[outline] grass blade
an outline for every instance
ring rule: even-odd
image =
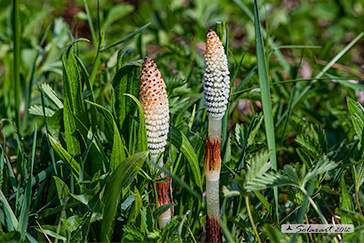
[[[266,132],[268,147],[273,153],[271,158],[272,168],[273,170],[277,170],[276,152],[275,141],[275,136],[273,120],[272,108],[270,90],[269,83],[267,66],[266,65],[266,61],[263,42],[261,33],[260,28],[260,23],[257,4],[256,0],[254,2],[254,16],[255,30],[256,48],[258,67],[258,73],[260,86],[263,111],[265,123]],[[278,204],[278,192],[277,188],[274,188],[274,196],[276,207],[276,214],[277,220],[279,223]]]
[[[93,25],[92,18],[87,4],[87,0],[83,0],[84,4],[84,6],[87,18],[87,22],[88,22],[91,33],[92,38],[92,42],[93,42],[96,49],[97,45],[96,47],[97,43],[96,45],[97,42],[97,38],[95,33],[95,29]]]
[[[5,76],[6,72],[6,71],[0,76],[0,80]]]
[[[105,206],[103,217],[101,224],[101,241],[106,242],[111,240],[112,225],[120,198],[121,190],[126,186],[133,180],[138,173],[144,162],[147,158],[149,152],[145,151],[133,155],[121,162],[114,172],[110,176],[107,180],[104,194],[102,200]]]
[[[53,103],[60,109],[64,108],[63,107],[63,104],[56,93],[47,83],[43,83],[40,87],[42,90],[47,96],[50,100]]]
[[[3,193],[1,189],[0,191],[0,200],[6,216],[6,219],[3,225],[7,228],[8,231],[12,231],[17,229],[18,227],[18,221],[6,198]]]
[[[191,145],[185,135],[176,128],[172,126],[170,132],[171,141],[174,146],[179,149],[186,158],[191,168],[193,176],[195,180],[196,185],[202,190],[202,186],[203,182],[197,157]]]
[[[49,134],[48,133],[48,138],[52,147],[60,157],[73,171],[74,172],[77,179],[78,180],[80,164],[66,151],[58,141]],[[85,176],[85,172],[83,172],[84,174]]]
[[[27,183],[24,196],[23,195],[23,199],[20,216],[19,220],[20,222],[18,230],[21,234],[21,239],[24,240],[26,236],[25,234],[26,234],[28,224],[30,207],[31,203],[32,195],[32,182],[35,154],[36,145],[37,141],[37,123],[35,123],[34,133],[33,140],[32,153],[30,169],[30,173],[28,177]]]
[[[12,15],[13,33],[14,40],[13,45],[14,50],[13,69],[13,73],[14,83],[13,81],[14,89],[15,112],[16,120],[16,122],[19,134],[21,136],[21,125],[20,102],[20,95],[21,89],[20,91],[21,86],[20,79],[20,24],[21,24],[19,16],[19,1],[17,0],[13,0],[13,13]]]
[[[148,27],[151,23],[149,23],[145,25],[140,28],[136,31],[126,36],[121,40],[118,42],[104,48],[99,51],[103,51],[109,49],[118,45],[132,38],[141,32]]]

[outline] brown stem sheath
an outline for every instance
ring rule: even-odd
[[[207,242],[222,242],[221,229],[221,228],[216,218],[210,217],[208,214],[207,219],[206,234],[206,238]]]
[[[168,176],[167,178],[167,181],[163,181],[163,182],[156,183],[157,192],[158,196],[158,206],[166,205],[171,203],[169,196],[169,189],[171,180]]]
[[[222,139],[216,139],[210,140],[210,136],[207,136],[205,144],[204,170],[205,174],[208,178],[209,174],[216,173],[216,172],[220,173],[221,167],[221,159],[220,155],[221,151],[221,143]]]
[[[205,146],[204,170],[206,177],[206,189],[207,211],[206,234],[206,238],[207,242],[222,242],[221,227],[218,221],[221,217],[219,207],[219,185],[218,183],[220,175],[221,165],[221,158],[220,154],[221,148],[221,138],[217,139],[212,139],[207,135]],[[212,184],[212,187],[208,186]]]
[[[167,179],[167,181],[156,183],[157,199],[157,205],[159,207],[168,204],[172,203],[171,202],[169,195],[169,192],[171,180],[168,176]],[[170,220],[173,213],[172,210],[172,208],[169,208],[169,209],[159,216],[159,226],[160,228],[164,228],[167,223],[169,223]]]

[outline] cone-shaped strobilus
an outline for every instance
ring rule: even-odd
[[[169,105],[165,83],[157,66],[151,58],[146,57],[142,67],[140,89],[140,100],[144,111],[147,133],[148,148],[151,154],[153,163],[156,163],[159,152],[163,153],[165,151],[165,147],[167,143],[167,138],[169,127]],[[167,181],[156,183],[158,207],[164,205],[171,203],[169,196],[169,191],[171,180],[167,177]],[[158,219],[160,228],[164,228],[171,219],[171,208],[170,208],[162,214]],[[163,155],[160,161],[161,161],[159,165],[163,167]],[[161,175],[163,178],[163,173]]]
[[[228,101],[229,95],[230,80],[226,54],[219,38],[214,30],[210,29],[207,34],[205,61],[204,86],[203,86],[205,101],[205,107],[209,122],[208,133],[206,138],[205,147],[204,170],[206,181],[207,220],[206,230],[207,242],[221,242],[221,228],[218,221],[220,218],[219,191],[219,182],[221,166],[221,157],[220,153],[222,136],[221,131],[221,122],[225,112]]]

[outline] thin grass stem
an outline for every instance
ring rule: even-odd
[[[14,89],[14,98],[15,106],[16,124],[19,135],[20,137],[21,135],[21,124],[20,101],[20,95],[21,89],[20,91],[21,86],[20,81],[20,30],[19,7],[19,1],[17,0],[13,0],[13,16],[12,20],[13,24],[13,31],[14,39],[13,46],[14,50],[13,53],[14,54],[13,61],[13,75],[14,83],[13,81]]]
[[[244,196],[246,204],[248,215],[250,222],[252,226],[254,232],[259,243],[261,243],[261,241],[259,235],[255,226],[255,224],[251,213],[250,206],[249,196],[247,195],[248,196]]]

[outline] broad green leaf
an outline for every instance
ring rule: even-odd
[[[310,169],[312,166],[312,161],[310,157],[306,152],[305,150],[301,148],[297,148],[296,151],[302,162],[304,162]]]
[[[269,162],[268,161],[272,154],[272,152],[270,151],[265,151],[255,155],[247,164],[246,182],[250,182],[251,181],[255,178],[259,178],[271,168],[271,163]]]
[[[53,116],[48,119],[48,130],[51,135],[59,142],[60,137],[59,134],[63,127],[63,109],[59,109],[61,110],[56,111]]]
[[[155,224],[154,211],[152,214],[152,210],[151,207],[147,207],[146,218],[147,228],[149,232],[152,232]]]
[[[71,209],[75,209],[75,210],[80,206],[79,202],[70,202],[72,203],[68,203],[65,205],[59,205],[53,208],[48,208],[38,213],[39,218],[40,220],[48,218],[53,215],[56,215],[61,213],[62,211]]]
[[[44,234],[44,233],[48,235],[49,236],[56,238],[54,239],[63,240],[61,241],[66,242],[67,239],[63,236],[57,233],[56,232],[56,226],[42,225],[42,229],[38,226],[34,226],[33,228],[39,232],[39,233]]]
[[[304,184],[310,180],[310,179],[315,177],[321,174],[325,173],[334,169],[338,166],[338,164],[333,162],[326,158],[316,163],[314,168],[309,171],[305,176],[302,182],[302,184]]]
[[[347,98],[347,103],[351,119],[352,122],[357,136],[362,143],[363,132],[364,126],[364,109],[362,105],[358,102],[355,102],[352,98],[348,97]]]
[[[39,105],[32,105],[28,110],[29,114],[40,116],[52,117],[54,115],[55,111],[47,107],[44,107],[45,113],[45,115],[44,116],[43,107]]]
[[[80,227],[83,220],[84,216],[78,214],[78,215],[73,216],[69,217],[66,219],[62,219],[62,227],[64,230],[65,232],[66,230],[69,231],[71,233],[75,231],[79,227]]]
[[[199,165],[199,162],[195,153],[190,143],[184,134],[179,130],[176,127],[172,126],[169,135],[171,139],[172,144],[178,149],[179,149],[186,158],[191,168],[194,180],[197,186],[202,190],[202,185],[203,183]]]
[[[153,218],[156,219],[165,212],[172,207],[176,206],[175,205],[174,203],[169,203],[171,204],[166,204],[159,207],[153,212]]]
[[[327,145],[325,132],[319,125],[315,124],[311,124],[311,126],[310,127],[316,140],[319,144],[321,148],[322,152],[326,154],[327,152]]]
[[[77,181],[78,180],[80,164],[64,149],[60,143],[49,134],[48,133],[48,138],[51,144],[51,145],[55,151],[60,157],[67,166],[72,169],[76,176]]]
[[[347,219],[351,219],[359,225],[363,225],[364,223],[364,216],[357,212],[350,210],[342,208],[338,209],[336,211],[337,214],[343,217],[346,217]]]
[[[127,64],[120,68],[115,75],[112,83],[114,91],[114,104],[113,111],[115,115],[115,119],[118,126],[119,130],[123,135],[125,140],[127,144],[134,141],[130,141],[130,129],[132,120],[131,116],[134,115],[136,107],[135,103],[129,98],[124,95],[126,94],[130,94],[136,97],[139,97],[140,75],[141,67],[139,61]]]
[[[353,168],[352,170],[353,178],[355,182],[355,191],[358,192],[359,192],[360,188],[364,182],[364,172],[363,161],[360,161],[360,163],[354,167]]]
[[[139,111],[139,125],[137,135],[138,136],[137,143],[137,151],[139,152],[146,151],[148,150],[147,137],[145,121],[144,112],[140,102],[139,101],[135,96],[128,94],[126,94],[124,95],[128,96],[134,100],[138,107]]]
[[[104,117],[107,122],[109,127],[110,132],[109,130],[110,136],[111,134],[113,138],[112,141],[112,150],[110,160],[110,169],[115,170],[121,162],[122,161],[126,158],[126,154],[124,148],[124,144],[122,140],[116,123],[110,111],[98,104],[88,101],[86,102],[96,107],[98,110]]]
[[[75,57],[74,50],[72,49],[73,45],[80,41],[89,41],[86,39],[82,38],[75,40],[68,45],[64,51],[62,56],[63,72],[63,79],[64,89],[65,103],[67,99],[71,110],[73,115],[78,116],[84,125],[85,124],[88,128],[88,119],[82,95],[82,91],[81,76],[79,68],[78,63]]]
[[[17,229],[18,227],[18,221],[14,213],[7,200],[2,191],[1,189],[0,191],[0,201],[2,204],[3,209],[5,214],[5,222],[2,222],[5,227],[6,227],[8,231],[12,231]]]
[[[286,175],[279,173],[270,172],[263,175],[259,178],[256,178],[251,181],[247,183],[246,188],[249,191],[259,190],[276,186],[289,186],[287,185],[299,187],[299,185],[296,180],[295,180],[291,178]]]
[[[60,199],[64,199],[69,196],[70,190],[66,183],[62,181],[59,177],[53,176],[57,190],[59,200]]]
[[[141,152],[133,155],[122,161],[116,169],[112,173],[107,180],[104,194],[102,200],[105,205],[103,217],[101,224],[101,233],[102,241],[110,241],[114,217],[118,206],[122,189],[128,185],[135,178],[147,157],[149,152]]]
[[[261,113],[258,115],[256,115],[250,124],[247,132],[244,135],[244,129],[242,123],[241,126],[237,125],[235,130],[238,141],[242,148],[242,150],[240,154],[239,160],[236,165],[236,170],[241,170],[245,165],[246,150],[249,142],[252,142],[259,127],[262,120],[262,115]],[[248,138],[251,137],[251,139]]]
[[[113,145],[111,154],[110,159],[110,168],[113,170],[115,170],[118,166],[125,158],[126,157],[122,139],[118,131],[118,129],[116,124],[115,122],[113,123],[114,127]]]
[[[63,114],[64,129],[65,129],[64,137],[66,144],[68,153],[69,153],[77,158],[81,153],[81,150],[79,141],[79,137],[77,129],[75,120],[72,113],[68,99],[65,99],[64,103]]]
[[[133,194],[127,198],[121,205],[121,209],[123,213],[135,200],[136,196]]]
[[[340,192],[341,190],[340,199],[340,209],[343,210],[347,210],[354,211],[354,206],[350,195],[348,192],[345,181],[344,176],[344,174],[342,174],[340,181]],[[353,222],[349,217],[343,216],[341,218],[341,223],[344,224],[352,224]]]
[[[62,109],[63,108],[63,104],[56,93],[47,83],[43,83],[40,87],[44,93],[45,94],[46,94],[50,101],[54,103],[58,108],[58,109]]]
[[[103,148],[99,139],[95,134],[93,134],[91,130],[89,130],[87,136],[87,143],[89,144],[90,148],[85,165],[85,170],[91,175],[92,175],[103,169],[107,164],[108,163],[108,159]]]
[[[260,128],[260,126],[263,120],[263,115],[264,114],[260,113],[259,114],[256,118],[257,121],[255,121],[253,130],[251,132],[249,135],[247,145],[248,145],[252,144],[256,135]]]
[[[267,200],[261,193],[257,191],[253,191],[253,192],[256,196],[262,203],[265,207],[265,208],[269,210],[271,209],[271,205]]]
[[[93,106],[96,107],[99,112],[104,118],[106,122],[105,124],[106,126],[106,132],[105,130],[106,136],[112,145],[114,133],[114,122],[115,124],[114,118],[110,111],[104,107],[96,103],[86,100],[86,103],[88,103]]]
[[[127,52],[129,48],[130,48],[132,44],[128,44],[124,46],[118,51],[117,65],[116,63],[116,70],[120,70],[118,69],[122,68],[123,64],[122,59],[123,61],[123,57]]]
[[[127,98],[124,94],[130,94],[136,97],[140,96],[139,95],[140,77],[141,65],[139,60],[134,62],[127,64],[118,70],[113,79],[112,86],[113,84],[115,102],[114,100],[114,111],[116,115],[117,119],[117,123],[121,130],[124,119],[129,115],[133,115],[135,108],[135,103],[131,100]]]
[[[147,207],[142,207],[141,212],[140,210],[141,222],[140,227],[141,231],[145,233],[149,233],[147,219]]]
[[[295,141],[302,146],[302,148],[314,158],[314,160],[316,160],[320,159],[322,155],[322,151],[319,145],[316,140],[309,135],[307,134],[302,134],[297,136]]]

